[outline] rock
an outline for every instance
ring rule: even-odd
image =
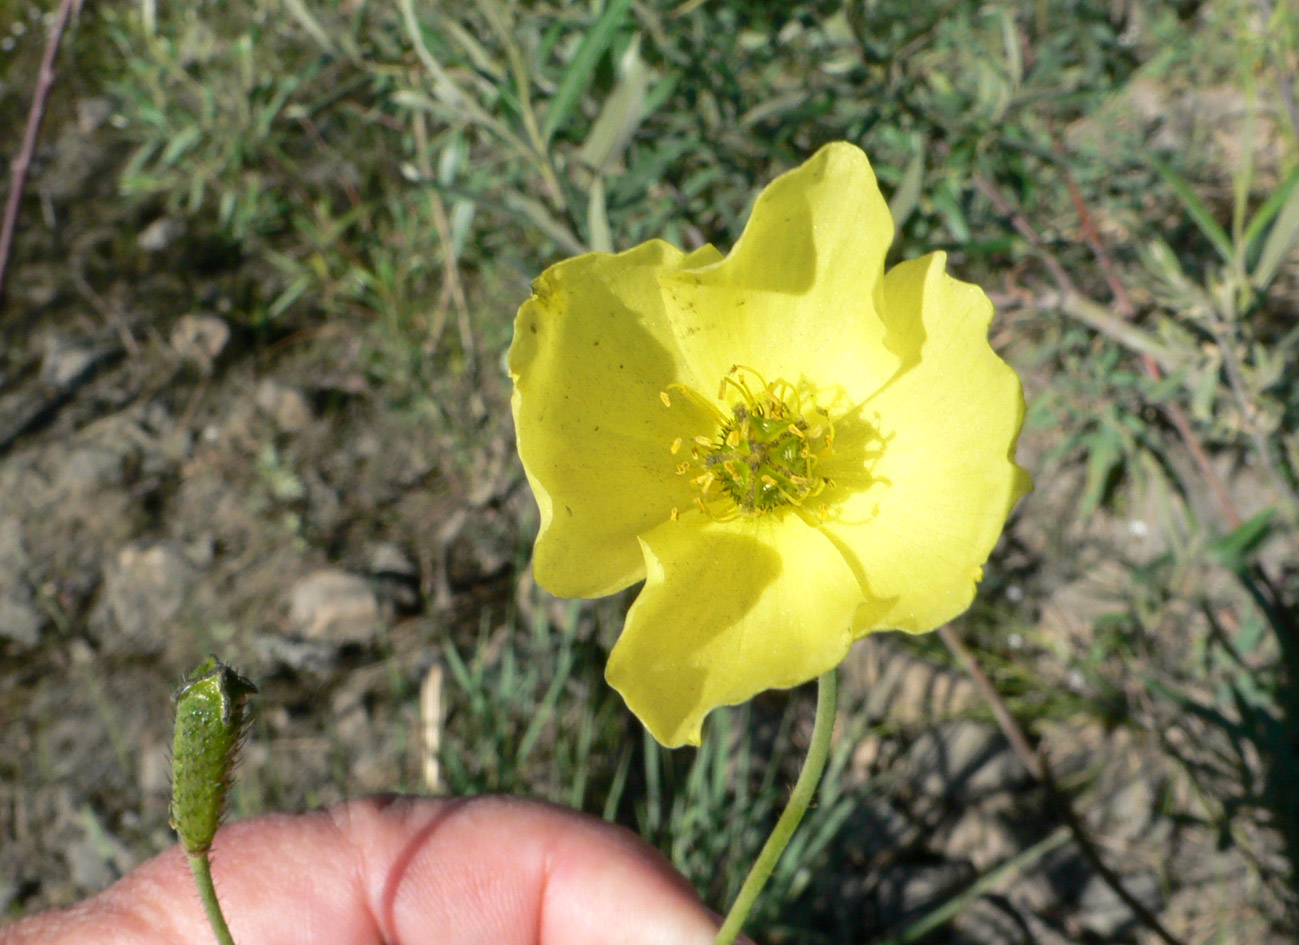
[[[183,227],[179,220],[164,216],[152,222],[137,237],[137,244],[142,251],[149,253],[160,252],[170,246],[183,231]]]
[[[101,853],[99,845],[90,836],[71,844],[64,853],[68,863],[68,875],[72,882],[81,889],[92,890],[102,889],[112,883],[117,877],[110,864]]]
[[[447,574],[452,587],[468,587],[499,576],[507,571],[512,563],[514,552],[511,535],[498,515],[481,514],[473,517],[471,527],[463,529],[446,547]]]
[[[83,836],[71,843],[65,850],[71,881],[80,888],[89,891],[102,889],[118,878],[131,865],[134,858],[119,838],[115,836],[87,805],[81,809],[79,818]]]
[[[911,746],[902,761],[903,769],[910,773],[910,782],[922,793],[945,797],[955,803],[965,804],[994,792],[1012,787],[1027,779],[1028,775],[1018,758],[1012,753],[1003,736],[992,727],[972,721],[961,720],[942,723],[922,733]]]
[[[171,794],[171,764],[170,745],[163,742],[155,742],[145,746],[140,750],[138,758],[138,784],[141,794],[146,797],[165,798]]]
[[[39,376],[42,384],[60,391],[71,391],[86,380],[115,353],[120,349],[116,345],[96,342],[82,338],[56,335],[47,336]]]
[[[412,612],[418,608],[420,600],[420,577],[418,567],[400,547],[390,542],[379,542],[370,546],[367,553],[367,570],[384,599],[391,602],[399,611]]]
[[[849,704],[862,703],[862,716],[872,719],[887,719],[893,724],[910,725],[929,724],[936,718],[948,717],[977,708],[983,703],[978,692],[965,674],[936,666],[880,636],[869,636],[853,647],[843,665],[842,698]]]
[[[1105,941],[1116,941],[1136,920],[1134,913],[1118,896],[1111,887],[1098,876],[1093,876],[1084,888],[1078,903],[1080,924]],[[1158,879],[1152,872],[1142,872],[1121,877],[1124,886],[1131,895],[1157,916],[1160,910],[1161,898]]]
[[[1024,941],[1023,932],[1023,917],[1015,912],[1011,912],[1005,904],[995,904],[984,897],[973,901],[960,910],[944,940],[955,945],[1003,945],[1007,943]]]
[[[30,602],[30,588],[26,592],[28,600],[14,592],[18,589],[11,589],[7,592],[0,589],[0,639],[8,640],[20,650],[31,650],[39,645],[43,631],[48,623],[48,618]]]
[[[850,836],[866,850],[882,850],[901,848],[915,833],[915,824],[908,816],[886,800],[865,801],[849,817],[843,830],[845,836]]]
[[[320,640],[307,640],[286,635],[264,634],[257,637],[256,644],[262,655],[270,662],[284,667],[294,672],[310,676],[325,676],[335,664],[336,648],[331,642]]]
[[[972,877],[968,867],[953,863],[927,863],[903,862],[886,869],[881,875],[875,891],[878,903],[878,915],[882,926],[897,931],[922,917],[927,911],[940,905],[953,894],[969,883]]]
[[[1133,777],[1117,789],[1109,799],[1105,811],[1105,823],[1104,834],[1108,843],[1133,841],[1143,835],[1151,825],[1155,809],[1156,797],[1154,788],[1147,778],[1140,775]]]
[[[1021,851],[1023,845],[1010,826],[1017,820],[1032,820],[1033,816],[1021,811],[1018,819],[1013,811],[1004,809],[1009,796],[1001,793],[990,803],[975,805],[965,809],[943,845],[943,852],[949,857],[963,859],[969,862],[977,872],[983,872],[1012,857]]]
[[[271,418],[280,430],[287,433],[295,433],[306,429],[313,421],[313,412],[305,395],[297,389],[269,378],[260,382],[254,396],[255,404]]]
[[[370,573],[377,576],[387,576],[410,579],[419,577],[418,568],[409,556],[397,545],[391,542],[376,542],[367,548],[367,568]]]
[[[221,319],[215,316],[202,314],[190,314],[179,318],[170,336],[171,347],[184,359],[194,364],[205,374],[211,372],[217,359],[227,345],[231,334],[229,326]]]
[[[376,636],[383,625],[379,599],[370,582],[363,577],[336,569],[324,569],[312,573],[295,584],[289,595],[289,618],[295,633],[311,640],[324,640],[340,645],[368,642]]]
[[[55,470],[55,477],[51,489],[69,500],[124,484],[128,459],[135,449],[131,443],[119,443],[114,446],[93,442],[75,444],[67,449]]]
[[[103,611],[91,623],[92,632],[97,630],[102,645],[109,651],[159,653],[176,632],[175,620],[188,598],[196,579],[194,568],[175,546],[165,542],[146,546],[131,545],[123,548],[106,570],[102,603],[112,621],[105,623]]]
[[[29,561],[23,537],[21,522],[15,518],[0,519],[0,638],[7,639],[23,650],[37,646],[48,619],[36,606],[34,591],[27,576]]]

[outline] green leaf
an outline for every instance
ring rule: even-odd
[[[1261,236],[1264,230],[1279,213],[1299,183],[1299,167],[1298,165],[1260,206],[1247,225],[1243,235],[1243,242],[1246,247],[1251,247]]]
[[[639,52],[639,35],[632,41],[618,63],[618,81],[605,100],[597,117],[590,129],[579,154],[580,159],[595,171],[603,173],[609,171],[612,163],[617,160],[630,142],[637,128],[648,113],[645,106],[650,76],[650,72]]]
[[[1299,238],[1299,186],[1299,169],[1295,170],[1272,198],[1286,193],[1285,203],[1276,212],[1276,219],[1263,245],[1256,265],[1251,275],[1251,281],[1255,288],[1262,291],[1270,284],[1281,264],[1289,253],[1293,251]],[[1256,215],[1255,220],[1261,217],[1272,201],[1268,200]],[[1250,231],[1255,228],[1252,221]],[[1247,233],[1246,245],[1249,245]]]
[[[165,167],[171,167],[198,142],[201,134],[200,128],[196,125],[190,125],[182,130],[173,137],[163,149],[158,162]]]
[[[1188,183],[1169,166],[1148,152],[1145,159],[1160,175],[1180,200],[1195,224],[1214,247],[1227,265],[1234,265],[1235,255],[1231,239],[1206,206],[1194,192]]]
[[[1112,473],[1121,465],[1123,457],[1122,440],[1117,431],[1108,424],[1096,432],[1088,446],[1088,454],[1084,488],[1078,516],[1084,519],[1097,509],[1105,496]]]
[[[600,17],[585,35],[549,104],[542,128],[543,140],[548,143],[586,91],[593,73],[601,58],[609,48],[631,5],[631,0],[610,0]]]
[[[1271,534],[1272,523],[1275,513],[1274,509],[1269,508],[1246,521],[1227,534],[1218,538],[1209,545],[1209,553],[1219,563],[1230,570],[1237,572],[1244,571],[1249,565],[1254,555]]]
[[[928,142],[922,141],[919,147],[904,171],[903,177],[889,202],[890,211],[893,217],[895,229],[900,230],[917,206],[923,181],[925,162],[924,157]]]

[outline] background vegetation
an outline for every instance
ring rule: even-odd
[[[23,579],[40,631],[0,636],[0,863],[0,905],[11,917],[81,896],[168,843],[157,772],[167,688],[210,649],[258,680],[265,693],[236,796],[239,816],[383,789],[534,793],[625,823],[662,848],[717,909],[728,903],[793,778],[811,715],[810,693],[773,694],[714,718],[701,751],[663,752],[645,738],[601,676],[626,601],[556,602],[532,586],[526,567],[536,516],[513,453],[503,352],[530,279],[561,256],[663,237],[683,246],[733,243],[758,186],[832,139],[855,141],[870,154],[898,223],[891,263],[941,247],[954,274],[987,287],[999,309],[992,342],[1023,373],[1031,404],[1020,458],[1036,479],[958,630],[1055,775],[1054,793],[1005,746],[988,703],[937,638],[869,640],[846,666],[841,730],[821,799],[755,916],[756,937],[773,942],[991,941],[1155,941],[1161,932],[1117,898],[1077,843],[1080,830],[1169,937],[1185,943],[1292,941],[1299,842],[1299,575],[1296,571],[1299,303],[1299,14],[1265,2],[765,2],[283,0],[86,5],[68,37],[0,324],[0,526],[10,527],[10,584]],[[327,568],[362,576],[375,593],[372,627],[313,624],[285,600],[305,574]],[[49,16],[41,5],[10,0],[0,116],[18,135]],[[182,549],[184,581],[168,572],[132,599],[129,562],[157,547]],[[50,372],[70,343],[113,355],[64,388]],[[66,485],[100,436],[138,446]],[[23,405],[47,387],[60,395],[34,419]],[[158,596],[178,597],[159,627]]]

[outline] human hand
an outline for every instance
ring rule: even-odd
[[[227,825],[219,831],[211,853],[215,886],[235,940],[240,945],[407,945],[413,943],[440,945],[707,945],[713,938],[717,921],[663,858],[631,833],[585,815],[529,799],[487,797],[470,799],[368,798],[301,815],[269,815]],[[173,848],[147,862],[102,893],[70,908],[32,916],[0,931],[0,945],[193,945],[213,941],[183,853]]]

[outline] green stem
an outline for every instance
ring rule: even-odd
[[[188,861],[211,927],[220,945],[236,945],[227,925],[218,901],[212,877],[209,857],[206,852],[187,854]]]
[[[731,945],[739,934],[743,924],[795,830],[809,807],[827,762],[834,724],[837,693],[837,678],[835,668],[818,677],[818,695],[815,722],[808,754],[787,805],[755,861],[721,927],[714,940],[714,945]]]

